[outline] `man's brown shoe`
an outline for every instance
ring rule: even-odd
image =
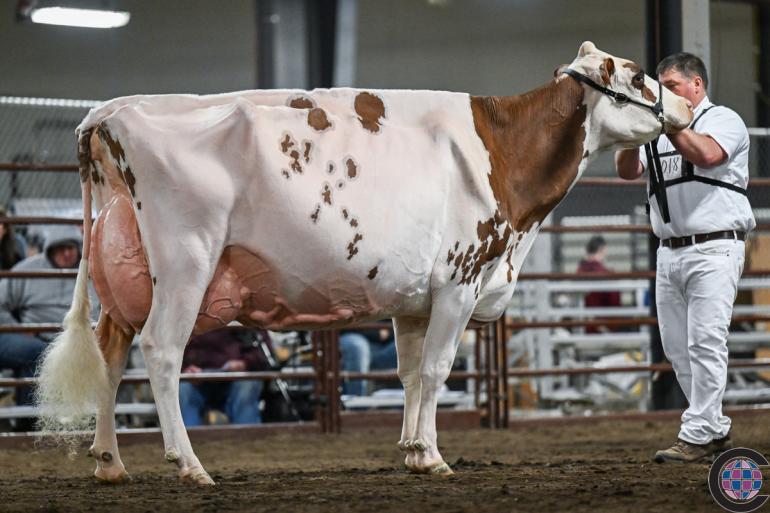
[[[718,439],[713,439],[711,443],[712,449],[714,455],[718,455],[728,450],[733,448],[733,443],[729,432],[725,437]]]
[[[713,442],[708,444],[702,445],[692,444],[683,440],[678,439],[670,448],[656,452],[654,459],[657,463],[672,462],[690,463],[693,462],[709,462],[714,453]]]

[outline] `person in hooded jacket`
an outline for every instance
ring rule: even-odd
[[[34,323],[61,323],[70,306],[74,292],[75,280],[71,278],[8,278],[0,280],[0,326]],[[81,256],[82,236],[79,227],[70,225],[54,226],[48,232],[42,253],[26,258],[12,267],[11,271],[44,271],[58,269],[76,269]],[[16,377],[29,377],[34,375],[39,357],[56,333],[42,332],[37,334],[19,333],[0,333],[0,369],[12,369]],[[19,387],[16,394],[17,405],[26,405],[32,402],[30,387]],[[98,299],[90,288],[92,318],[96,318]]]

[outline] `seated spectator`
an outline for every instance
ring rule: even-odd
[[[341,332],[339,340],[343,371],[360,372],[367,372],[371,370],[388,370],[397,368],[397,356],[395,340],[391,328],[381,328],[379,329],[370,329],[345,331]],[[351,395],[366,395],[367,385],[366,380],[344,380],[342,394]]]
[[[586,255],[579,264],[577,272],[584,272],[588,273],[593,272],[612,272],[604,263],[606,256],[607,247],[605,239],[602,236],[598,235],[592,237],[586,246]],[[596,291],[585,295],[584,300],[584,306],[589,307],[617,307],[621,306],[621,302],[620,293],[616,291]],[[586,333],[593,333],[608,332],[613,331],[604,325],[597,327],[586,327]]]
[[[75,283],[74,278],[9,278],[0,280],[0,325],[11,325],[31,323],[61,323],[71,304]],[[76,226],[62,225],[51,229],[48,234],[43,253],[24,259],[13,266],[12,271],[44,271],[54,269],[72,269],[78,266],[82,241],[80,231]],[[20,333],[0,333],[0,368],[13,370],[16,377],[28,377],[34,375],[38,358],[55,334],[50,332],[35,335]],[[31,394],[28,387],[19,387],[17,391],[17,403],[21,405],[31,404]],[[96,317],[99,302],[91,288],[92,319]]]
[[[264,341],[269,349],[269,335],[264,331],[251,332],[219,329],[192,338],[185,349],[182,369],[183,373],[260,371],[269,369],[266,356],[260,343]],[[227,417],[231,424],[261,424],[260,403],[264,382],[256,380],[240,380],[224,382],[213,382],[193,383],[182,379],[179,390],[180,402],[183,420],[186,426],[197,426],[205,424],[203,416],[212,410],[221,410]]]
[[[10,269],[18,262],[25,258],[27,249],[23,238],[16,234],[12,225],[4,223],[0,223],[0,270],[6,270]],[[7,217],[7,213],[5,209],[0,206],[0,218]]]

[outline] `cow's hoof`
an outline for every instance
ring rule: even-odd
[[[402,440],[398,442],[397,441],[397,446],[401,452],[408,452],[412,450],[411,443],[411,441],[407,440]]]
[[[101,483],[108,484],[119,484],[126,483],[131,481],[131,477],[125,469],[115,470],[110,470],[102,468],[97,468],[94,473],[94,477]]]
[[[447,463],[443,462],[430,468],[427,473],[432,475],[447,476],[453,475],[454,473],[450,466]]]
[[[202,469],[194,469],[180,475],[180,477],[183,482],[193,484],[199,486],[213,486],[216,484],[206,471]]]

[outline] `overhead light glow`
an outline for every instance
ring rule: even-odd
[[[60,7],[47,7],[33,10],[30,17],[33,23],[93,28],[112,28],[121,27],[127,24],[130,19],[130,13],[124,12],[89,9],[66,8]]]

